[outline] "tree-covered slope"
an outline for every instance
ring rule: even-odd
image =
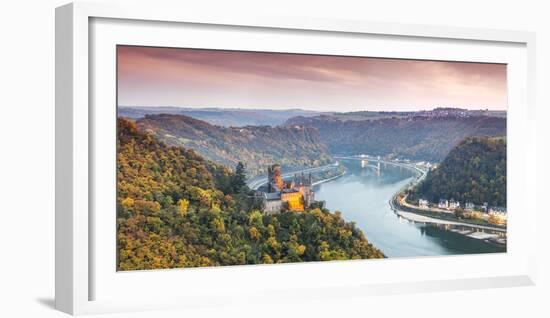
[[[117,270],[124,270],[271,263],[383,257],[381,252],[367,242],[362,232],[351,223],[345,222],[339,214],[317,209],[299,213],[289,212],[271,216],[264,215],[257,210],[242,179],[242,174],[234,174],[224,167],[204,159],[193,151],[166,145],[151,134],[139,131],[134,122],[120,118],[118,122],[117,159]]]
[[[301,125],[318,128],[320,136],[320,141],[326,144],[331,154],[354,155],[354,154],[389,155],[416,160],[424,160],[436,162],[443,160],[450,150],[466,137],[475,136],[487,136],[506,135],[506,119],[502,118],[483,116],[473,116],[464,118],[456,117],[440,117],[436,118],[419,116],[415,117],[399,117],[370,120],[344,120],[342,115],[323,115],[314,117],[298,117],[287,120],[287,125]]]
[[[189,117],[180,115],[161,114],[159,115],[149,115],[137,121],[138,127],[143,130],[148,130],[152,132],[161,140],[169,145],[180,146],[193,149],[206,158],[230,167],[234,166],[240,161],[244,163],[250,173],[254,175],[265,172],[267,166],[275,162],[279,163],[284,167],[293,167],[316,166],[329,163],[331,159],[326,148],[320,141],[318,131],[313,128],[306,128],[298,126],[286,127],[257,126],[233,127],[223,127],[212,125],[203,121]]]
[[[201,120],[209,123],[213,125],[228,127],[253,126],[275,126],[283,124],[288,118],[299,116],[311,116],[318,115],[320,112],[297,109],[286,109],[282,110],[266,109],[243,109],[221,108],[200,108],[178,107],[163,107],[129,106],[118,106],[118,116],[134,119],[144,118],[147,115],[164,114],[183,115]]]
[[[501,206],[506,207],[506,137],[473,137],[466,139],[453,149],[440,165],[434,170],[429,172],[425,180],[416,187],[410,195],[412,199],[426,198],[432,202],[436,202],[441,198],[458,200],[463,204],[468,200],[479,206],[485,202],[492,206]]]

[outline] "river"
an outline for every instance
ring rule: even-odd
[[[379,172],[371,166],[361,168],[360,161],[354,160],[342,160],[341,162],[347,169],[346,174],[337,179],[318,185],[314,188],[316,200],[324,200],[328,209],[341,212],[343,217],[347,221],[353,221],[362,230],[369,241],[384,252],[387,257],[407,257],[500,252],[506,251],[503,247],[487,243],[481,240],[470,238],[434,225],[415,224],[397,216],[390,208],[388,202],[394,194],[415,177],[415,173],[409,169],[390,165],[381,164]]]

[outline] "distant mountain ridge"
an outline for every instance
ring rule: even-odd
[[[317,166],[330,163],[332,159],[323,143],[321,142],[318,130],[310,127],[296,126],[279,126],[275,127],[265,126],[224,127],[213,125],[201,120],[182,115],[161,114],[157,115],[148,115],[136,121],[137,127],[141,130],[150,132],[168,145],[179,146],[192,149],[208,159],[222,164],[233,169],[240,160],[244,163],[251,175],[265,173],[267,166],[275,162],[280,164],[284,167],[302,167]]]
[[[331,154],[347,155],[366,154],[388,156],[436,162],[443,160],[450,150],[465,138],[473,136],[506,136],[506,117],[478,116],[438,116],[386,117],[379,119],[360,119],[346,120],[341,117],[346,114],[324,115],[309,117],[295,117],[286,121],[284,125],[298,125],[317,128],[320,135],[320,139],[328,148]]]
[[[322,114],[320,112],[298,109],[287,109],[283,110],[265,109],[249,109],[227,108],[199,108],[177,107],[157,107],[135,106],[118,106],[118,116],[134,119],[139,119],[149,115],[167,114],[182,115],[202,120],[214,125],[227,127],[254,126],[275,126],[283,124],[287,119],[297,116],[312,116]]]

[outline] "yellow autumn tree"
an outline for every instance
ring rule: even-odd
[[[303,255],[306,249],[306,247],[304,245],[300,244],[296,246],[296,253],[299,255]]]
[[[225,231],[225,225],[223,219],[220,217],[213,219],[211,223],[213,228],[215,228],[218,233],[224,233]]]
[[[178,211],[179,213],[182,217],[186,216],[188,212],[189,202],[187,199],[180,199],[177,203],[178,207]]]
[[[272,258],[271,259],[270,255],[264,253],[262,258],[262,262],[265,264],[273,264],[274,262]]]
[[[257,241],[259,240],[261,235],[257,228],[253,226],[249,230],[249,234],[252,239]]]
[[[270,223],[267,227],[267,231],[269,236],[272,237],[274,237],[276,234],[275,227],[271,224]]]
[[[121,201],[121,203],[124,208],[128,208],[133,207],[135,202],[132,198],[128,197]]]

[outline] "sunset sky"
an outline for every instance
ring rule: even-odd
[[[506,81],[506,65],[497,64],[463,63],[312,55],[183,49],[118,46],[118,105],[123,106],[161,106],[259,108],[280,109],[297,108],[324,111],[394,110],[410,110],[431,109],[437,107],[458,107],[472,109],[504,110],[507,106]]]

